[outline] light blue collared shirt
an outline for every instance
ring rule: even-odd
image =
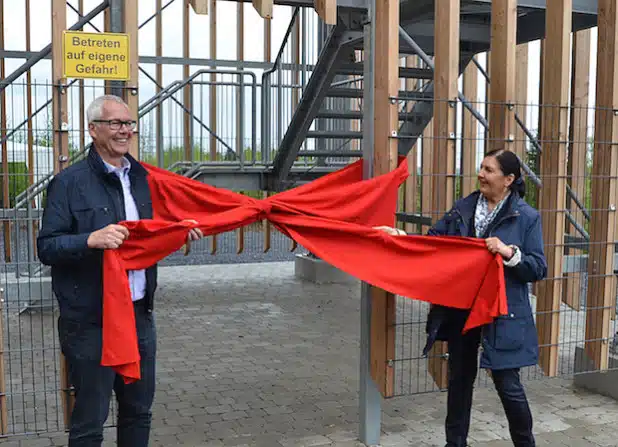
[[[139,220],[139,215],[135,201],[131,193],[131,185],[129,175],[129,171],[131,166],[129,160],[123,156],[121,167],[116,167],[104,161],[107,171],[116,174],[120,180],[123,192],[126,221],[134,221]],[[129,270],[128,276],[131,292],[133,302],[144,298],[146,291],[146,283],[145,270]]]

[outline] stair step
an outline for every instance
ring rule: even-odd
[[[363,111],[345,110],[341,110],[323,109],[318,112],[315,118],[332,119],[354,119],[363,120]],[[399,120],[403,121],[421,118],[423,114],[408,112],[409,113],[401,112],[399,114]]]
[[[319,157],[363,157],[362,151],[355,151],[349,150],[351,151],[299,151],[298,156]]]
[[[363,89],[343,88],[330,88],[327,93],[327,97],[350,98],[362,98],[364,93]],[[400,91],[397,96],[402,99],[415,100],[433,100],[433,95],[427,94],[423,92],[405,91]]]
[[[433,71],[429,69],[416,68],[404,67],[399,67],[399,78],[418,79],[422,79],[429,80],[433,79]],[[355,63],[351,64],[347,64],[337,69],[337,74],[350,75],[356,75],[361,76],[364,74],[364,70],[363,63]]]
[[[344,131],[338,130],[336,131],[311,131],[307,132],[307,138],[337,139],[362,139],[363,135],[362,131]]]

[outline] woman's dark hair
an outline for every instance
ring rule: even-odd
[[[510,186],[510,189],[520,195],[520,197],[524,197],[525,193],[525,183],[521,173],[521,163],[518,156],[513,152],[503,149],[496,149],[485,154],[485,157],[491,156],[496,159],[502,172],[506,176],[513,174],[515,178],[513,182]]]

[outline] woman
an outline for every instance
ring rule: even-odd
[[[537,364],[538,358],[538,339],[529,299],[528,283],[541,280],[546,276],[547,268],[543,247],[540,214],[524,201],[525,186],[518,157],[510,151],[496,149],[485,156],[478,175],[479,190],[462,199],[429,231],[429,235],[461,236],[484,238],[489,252],[500,254],[504,259],[508,314],[497,318],[490,324],[461,335],[468,311],[432,305],[427,322],[428,343],[425,349],[426,353],[435,340],[447,340],[449,352],[448,361],[449,370],[446,427],[446,447],[463,447],[467,445],[474,383],[478,369],[478,347],[482,346],[480,368],[489,369],[506,414],[514,446],[527,447],[535,445],[532,417],[519,373],[520,368]]]

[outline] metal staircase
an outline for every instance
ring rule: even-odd
[[[363,26],[365,13],[363,9],[340,7],[338,24],[331,28],[316,65],[285,133],[279,142],[272,166],[265,174],[267,189],[280,190],[298,182],[298,177],[290,173],[299,157],[311,156],[322,160],[318,165],[325,166],[330,164],[324,160],[347,158],[360,156],[360,151],[347,149],[344,144],[330,150],[318,149],[319,143],[311,150],[300,150],[307,140],[362,140],[362,132],[341,124],[347,120],[362,120],[362,110],[344,109],[332,109],[326,106],[327,102],[335,98],[358,99],[362,105],[363,89],[337,85],[339,79],[349,76],[360,76],[355,82],[362,83],[363,65],[361,60],[350,63],[355,51],[363,49]],[[406,154],[414,144],[433,116],[433,75],[431,59],[434,49],[434,0],[405,0],[400,3],[400,56],[419,55],[424,61],[424,68],[400,68],[400,79],[430,80],[420,90],[399,92],[399,97],[405,102],[416,101],[411,111],[400,110],[400,135],[405,136],[399,140],[399,154]],[[491,2],[487,0],[462,0],[460,24],[460,74],[476,54],[488,51],[490,47],[491,21]],[[540,39],[545,35],[545,2],[540,0],[518,1],[518,23],[517,42],[522,43]],[[574,2],[572,26],[574,31],[596,26],[596,3],[589,1]],[[475,117],[487,128],[487,122],[476,112]],[[458,97],[464,106],[469,106],[461,93]],[[536,176],[529,168],[526,173],[538,182]],[[535,145],[539,146],[529,131],[524,129]],[[321,123],[323,128],[311,129],[311,125]],[[324,122],[336,124],[329,131]]]

